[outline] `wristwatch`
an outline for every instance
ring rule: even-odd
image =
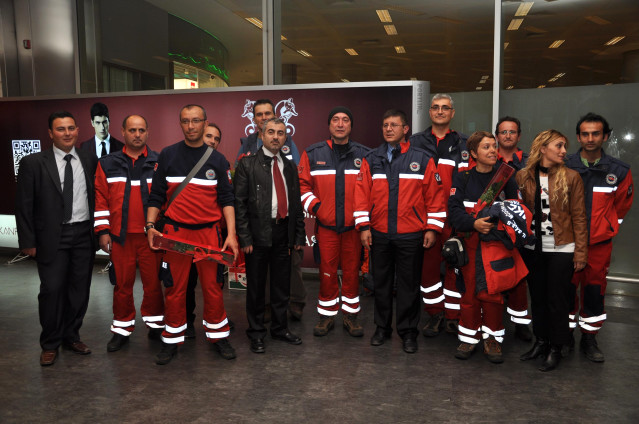
[[[152,228],[156,228],[154,227],[154,223],[150,222],[147,222],[144,228],[144,232],[146,236],[148,234],[148,230]]]

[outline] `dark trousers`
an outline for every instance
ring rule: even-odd
[[[290,287],[291,255],[289,255],[288,238],[288,221],[285,220],[279,224],[272,224],[272,246],[253,246],[253,252],[246,255],[246,271],[247,281],[246,308],[249,327],[246,332],[250,339],[262,338],[267,334],[264,324],[265,294],[267,270],[270,269],[271,334],[281,334],[287,331],[287,312],[289,299]]]
[[[91,278],[95,254],[91,241],[92,233],[91,220],[71,225],[63,225],[59,248],[53,261],[46,263],[38,263],[38,271],[41,283],[38,298],[40,323],[42,328],[40,343],[43,350],[54,350],[63,342],[72,343],[80,340],[79,331],[88,306]]]
[[[569,328],[569,315],[571,304],[571,280],[574,270],[573,259],[574,253],[550,253],[544,252],[540,254],[523,249],[523,256],[530,272],[527,278],[531,299],[533,330],[535,337],[549,339],[551,344],[559,345],[568,344],[570,339]]]
[[[371,258],[375,297],[374,320],[376,325],[389,335],[392,331],[393,295],[393,277],[396,276],[397,291],[396,296],[396,328],[400,337],[418,334],[418,326],[420,318],[420,281],[423,258],[423,238],[418,238],[406,240],[391,240],[373,233],[371,252]]]

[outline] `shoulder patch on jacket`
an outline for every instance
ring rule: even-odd
[[[436,180],[438,185],[442,185],[442,181],[440,176],[438,172],[435,172],[435,180]],[[450,193],[453,194],[455,193]]]

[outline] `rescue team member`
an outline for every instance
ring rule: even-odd
[[[97,158],[89,152],[75,147],[79,131],[74,116],[67,111],[53,112],[48,119],[49,135],[53,143],[53,148],[25,156],[21,161],[17,178],[16,201],[16,222],[19,246],[22,253],[35,258],[41,283],[38,298],[38,309],[41,328],[40,341],[41,349],[40,366],[52,366],[57,358],[58,347],[62,344],[76,354],[91,354],[90,348],[80,340],[79,332],[88,306],[91,277],[96,248],[91,223],[95,203],[93,184]]]
[[[342,268],[341,305],[343,316],[343,325],[352,337],[361,337],[364,333],[356,317],[360,310],[358,271],[360,263],[361,249],[359,234],[355,229],[353,214],[355,185],[363,159],[370,149],[349,139],[352,128],[353,119],[351,111],[347,107],[339,106],[331,110],[328,116],[330,139],[311,145],[302,155],[298,169],[301,189],[301,201],[306,212],[316,216],[316,237],[319,248],[321,260],[319,267],[320,279],[320,289],[318,301],[319,323],[314,327],[313,334],[317,336],[324,336],[334,328],[334,318],[340,308],[340,294],[337,275],[338,266]]]
[[[467,136],[450,129],[450,124],[455,114],[453,99],[447,94],[435,94],[432,98],[429,114],[432,126],[423,131],[412,135],[409,140],[412,146],[424,150],[435,159],[439,174],[442,180],[444,195],[448,196],[452,183],[453,175],[468,167],[469,155],[466,146]],[[439,275],[443,260],[441,255],[442,245],[451,235],[451,228],[447,222],[442,232],[437,238],[433,249],[426,251],[423,264],[421,289],[426,312],[431,316],[423,329],[424,336],[430,337],[437,336],[445,324],[446,332],[453,334],[457,333],[461,295],[456,287],[454,270],[444,264],[446,271],[444,276]]]
[[[506,116],[499,119],[496,126],[495,133],[498,145],[498,160],[506,163],[511,166],[517,171],[521,170],[526,164],[529,155],[518,147],[521,136],[521,122],[515,117]],[[529,325],[531,321],[531,316],[528,310],[528,303],[527,284],[524,278],[514,288],[507,292],[507,312],[510,316],[511,321],[515,324],[515,337],[525,341],[532,341],[532,335]]]
[[[219,152],[214,150],[201,168],[168,207],[165,212],[166,222],[163,233],[197,243],[213,246],[222,250],[231,249],[236,257],[238,252],[235,228],[233,187],[230,182],[229,164]],[[194,167],[208,148],[203,141],[204,131],[208,123],[203,106],[189,104],[183,107],[179,115],[181,128],[184,134],[184,140],[162,149],[154,175],[148,209],[146,226],[149,244],[154,236],[161,234],[153,227],[162,208],[180,184]],[[163,279],[165,286],[171,278],[173,284],[165,289],[165,328],[162,334],[163,348],[156,357],[156,364],[163,365],[169,363],[177,352],[177,345],[183,343],[186,326],[185,295],[192,258],[175,252],[167,251],[163,259],[167,266],[166,273],[172,277]],[[222,290],[216,281],[217,263],[203,259],[196,264],[203,292],[204,303],[203,312],[203,324],[207,337],[214,345],[215,350],[225,359],[233,359],[237,355],[228,340],[230,331],[223,303]],[[225,241],[221,240],[219,223],[223,216],[226,221],[228,234]]]
[[[458,234],[470,232],[470,237],[464,238],[469,261],[461,270],[465,289],[462,295],[460,319],[458,329],[458,337],[461,343],[456,350],[455,357],[464,360],[469,358],[474,352],[479,342],[483,339],[483,349],[488,361],[501,364],[503,360],[501,344],[505,333],[503,322],[503,303],[495,298],[487,296],[485,290],[478,292],[476,288],[476,256],[480,241],[479,234],[487,234],[496,226],[489,221],[489,217],[477,218],[471,213],[497,171],[496,165],[498,154],[496,140],[490,132],[479,131],[472,134],[468,139],[468,148],[476,165],[472,169],[456,174],[453,178],[453,182],[448,203],[450,216],[450,223]],[[499,199],[517,199],[517,187],[513,177],[506,184]]]
[[[269,99],[258,99],[253,105],[253,122],[256,127],[256,131],[252,134],[245,138],[241,138],[241,146],[238,152],[236,163],[244,155],[254,155],[260,150],[263,144],[263,129],[266,121],[275,117],[275,108],[273,102]],[[289,312],[294,320],[301,320],[306,301],[307,292],[303,280],[301,265],[303,260],[304,250],[298,250],[294,249],[292,253],[291,260],[291,275]],[[290,135],[286,134],[284,145],[281,148],[282,154],[289,160],[293,161],[297,167],[300,163],[300,154],[295,144]],[[270,321],[270,307],[269,290],[266,290],[266,322]],[[270,283],[267,280],[267,288]]]
[[[560,363],[562,345],[569,344],[570,337],[568,316],[573,298],[569,296],[573,273],[581,270],[586,266],[588,237],[584,198],[584,186],[579,174],[564,165],[567,145],[566,137],[554,129],[540,132],[533,142],[526,167],[517,173],[516,178],[523,202],[534,214],[534,228],[537,241],[532,251],[526,247],[521,250],[530,273],[527,278],[530,290],[534,332],[536,339],[532,349],[520,356],[520,360],[530,360],[541,356],[545,358],[540,371],[551,371]]]
[[[270,331],[272,338],[296,345],[302,344],[302,339],[288,330],[287,316],[290,288],[291,253],[293,249],[301,250],[305,243],[304,216],[301,205],[299,183],[296,166],[280,153],[286,136],[286,125],[278,118],[271,118],[263,125],[263,146],[256,154],[242,158],[236,169],[234,182],[237,231],[242,249],[246,256],[247,287],[246,308],[249,326],[247,334],[251,342],[250,348],[253,353],[264,353],[266,329],[264,325],[266,274],[270,266],[271,282],[270,286],[272,311]]]
[[[133,294],[133,288],[136,276],[136,264],[139,264],[141,278],[144,290],[141,311],[142,318],[149,330],[149,338],[159,339],[164,326],[163,317],[164,306],[162,289],[158,275],[161,259],[160,254],[150,249],[144,231],[151,181],[158,154],[147,147],[148,133],[147,123],[144,117],[130,114],[123,122],[122,132],[125,143],[123,150],[102,157],[99,161],[95,178],[96,209],[94,215],[94,230],[99,239],[100,248],[110,254],[112,265],[111,273],[114,286],[113,301],[113,321],[111,327],[112,337],[107,346],[107,352],[119,351],[128,341],[135,327],[135,308]]]
[[[585,188],[585,201],[589,235],[588,255],[586,267],[581,271],[574,274],[572,281],[575,290],[574,305],[570,314],[570,325],[572,330],[577,327],[576,317],[579,310],[579,326],[582,333],[580,348],[589,360],[596,362],[604,362],[604,353],[599,348],[595,337],[601,328],[607,316],[604,307],[604,299],[607,282],[606,278],[610,263],[612,248],[612,238],[618,233],[620,225],[632,204],[634,194],[632,177],[629,165],[605,153],[602,146],[608,139],[612,130],[604,117],[589,112],[580,119],[576,126],[577,138],[581,146],[578,152],[567,157],[566,165],[580,174]],[[580,287],[580,295],[577,299],[577,291]]]
[[[353,213],[362,244],[370,252],[373,271],[375,304],[374,315],[376,330],[371,339],[371,345],[378,346],[391,336],[393,316],[393,283],[396,279],[396,329],[403,342],[403,350],[407,353],[415,353],[418,349],[417,339],[420,314],[420,293],[419,280],[424,255],[423,248],[430,249],[435,245],[436,235],[444,228],[445,210],[441,179],[437,173],[434,159],[424,151],[414,147],[404,139],[409,130],[405,113],[391,108],[383,116],[382,132],[386,143],[367,154],[362,163],[355,191],[355,209]]]

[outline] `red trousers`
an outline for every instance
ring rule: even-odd
[[[422,270],[421,288],[422,296],[425,307],[425,311],[432,316],[445,310],[445,319],[459,319],[461,295],[456,286],[456,277],[453,269],[447,266],[441,255],[443,243],[451,236],[451,229],[447,224],[441,234],[437,236],[435,245],[429,249],[425,249]],[[442,264],[446,269],[442,285],[442,279],[441,272]]]
[[[189,274],[193,257],[168,251],[164,255],[163,268],[167,263],[174,285],[165,289],[165,327],[162,337],[163,342],[173,344],[184,342],[184,332],[186,328],[186,292]],[[224,306],[222,289],[216,280],[218,263],[211,261],[203,260],[196,263],[200,283],[203,293],[203,325],[205,329],[207,338],[214,343],[221,339],[229,336],[230,330]],[[167,224],[164,231],[165,234],[172,234],[179,238],[216,247],[221,245],[221,237],[218,223],[214,227],[195,230],[180,228]]]
[[[522,279],[517,285],[507,292],[508,296],[507,311],[510,316],[511,321],[517,324],[522,324],[527,325],[531,323],[531,315],[528,309],[528,291],[526,279]]]
[[[588,246],[588,257],[586,267],[581,271],[573,274],[572,282],[575,292],[574,301],[574,305],[570,313],[570,328],[573,329],[577,326],[576,316],[579,311],[579,327],[583,333],[590,333],[594,334],[598,333],[607,317],[604,306],[604,297],[607,285],[607,276],[610,264],[612,249],[612,242],[610,241]]]
[[[466,244],[469,257],[469,263],[461,269],[465,285],[465,291],[461,299],[461,304],[460,319],[458,329],[458,337],[460,341],[464,343],[477,344],[481,340],[483,332],[483,339],[493,336],[501,344],[505,333],[503,322],[503,303],[480,300],[475,292],[476,281],[475,276],[475,260],[478,243],[478,237],[476,232]]]
[[[164,305],[162,289],[158,274],[161,258],[161,254],[150,249],[148,243],[146,235],[142,233],[127,233],[124,245],[114,242],[112,246],[111,259],[116,278],[113,296],[113,322],[110,331],[128,337],[134,330],[136,313],[133,294],[133,288],[136,276],[136,263],[139,268],[143,287],[143,299],[140,310],[143,320],[148,328],[164,328]]]
[[[340,307],[339,295],[340,291],[337,275],[338,266],[342,268],[341,308],[344,313],[356,314],[360,311],[359,288],[359,280],[358,276],[360,264],[361,245],[359,232],[354,229],[340,234],[334,231],[318,226],[316,236],[319,247],[321,260],[319,268],[320,278],[320,291],[318,299],[318,313],[325,316],[333,316],[337,314]]]

